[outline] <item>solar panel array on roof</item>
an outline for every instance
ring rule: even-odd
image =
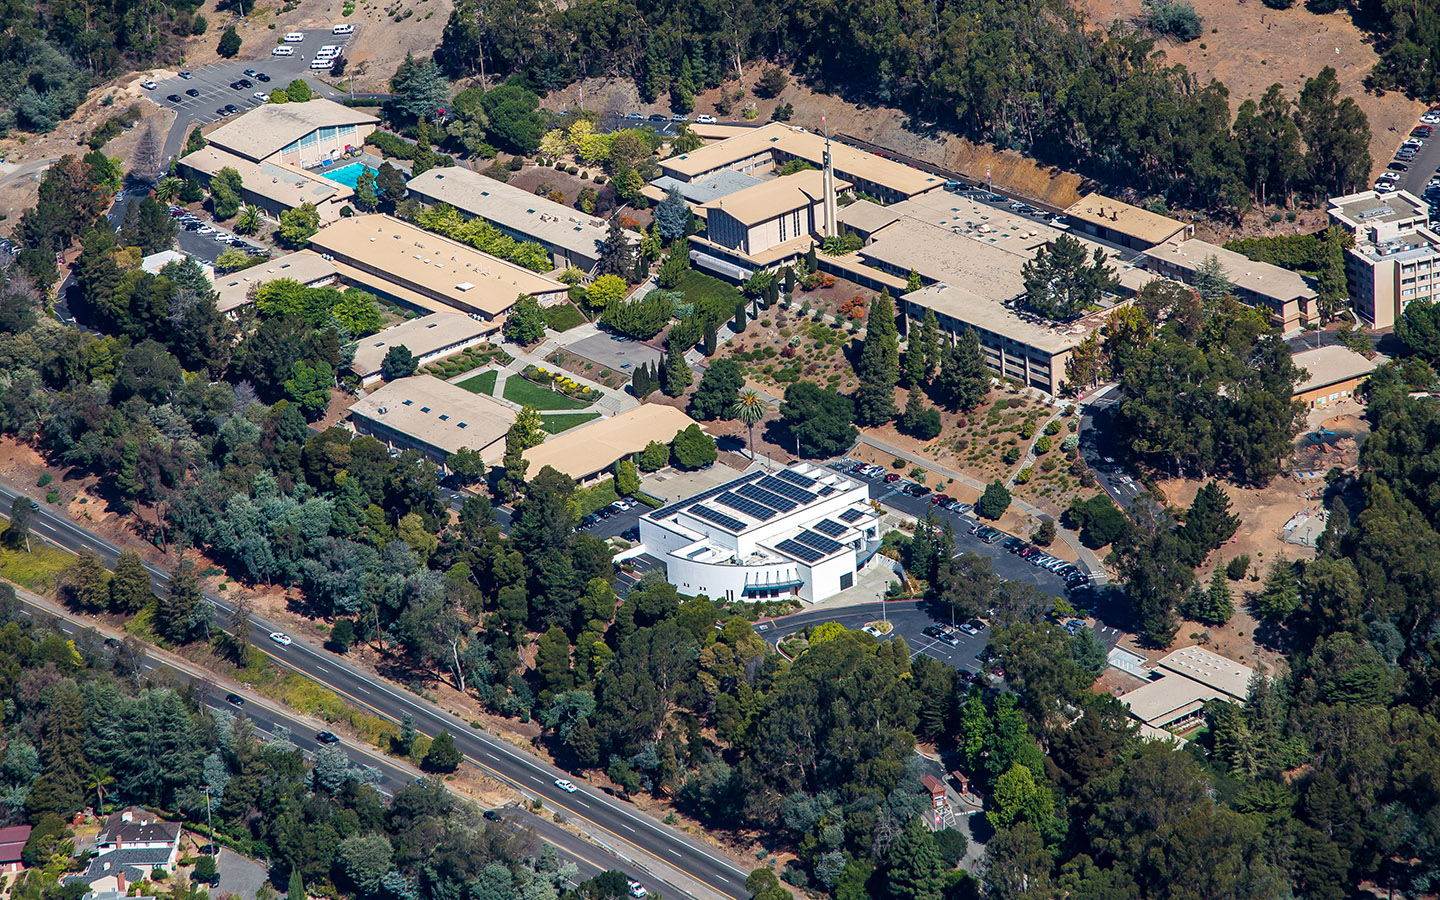
[[[837,537],[846,530],[846,526],[829,519],[823,519],[812,526],[814,530],[830,537]]]
[[[759,481],[759,486],[794,500],[801,505],[815,500],[814,494],[795,485],[773,476],[767,476]]]
[[[792,500],[753,484],[744,484],[737,491],[740,495],[764,504],[782,512],[787,512],[794,509],[798,504]]]
[[[843,521],[847,523],[853,523],[857,521],[865,515],[863,512],[857,509],[851,508],[840,513],[838,517]]]
[[[776,473],[777,477],[803,488],[810,489],[818,482],[814,479],[800,474],[789,469],[783,469]]]
[[[656,519],[662,519],[692,504],[702,502],[730,489],[737,482],[732,482],[710,488],[698,494],[670,504],[649,515]],[[761,476],[762,473],[752,473],[739,480],[743,482],[750,482]]]
[[[821,488],[818,493],[821,497],[828,496],[836,492],[837,489],[833,486],[827,485]]]
[[[737,495],[732,492],[724,492],[715,497],[716,502],[750,516],[760,521],[767,521],[778,513],[769,507]]]
[[[707,520],[728,530],[737,533],[744,530],[745,526],[743,522],[723,513],[701,504],[694,504],[687,510],[694,515]]]
[[[775,545],[777,549],[796,558],[808,563],[814,563],[823,558],[825,554],[790,539],[786,539]]]
[[[843,545],[831,538],[808,529],[801,532],[796,536],[796,540],[812,547],[827,556],[845,549]]]

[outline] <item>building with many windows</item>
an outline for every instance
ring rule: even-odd
[[[869,503],[868,486],[835,472],[802,463],[774,472],[757,471],[640,517],[640,540],[646,552],[664,561],[669,581],[685,594],[702,594],[721,600],[754,600],[790,596],[817,603],[853,586],[859,566],[878,548],[880,540],[879,517]]]
[[[395,450],[419,450],[438,465],[444,467],[450,455],[464,448],[481,454],[486,463],[496,465],[503,459],[506,433],[516,420],[516,410],[492,396],[472,392],[429,375],[417,375],[388,383],[357,401],[349,410],[349,422],[356,432],[374,437]]]
[[[1192,283],[1197,269],[1213,258],[1223,267],[1225,275],[1234,285],[1236,298],[1245,304],[1269,311],[1272,322],[1286,332],[1320,321],[1316,290],[1298,272],[1267,263],[1255,261],[1237,252],[1197,239],[1175,239],[1144,250],[1147,268],[1160,274],[1186,284]]]
[[[1331,199],[1328,212],[1331,223],[1344,229],[1354,237],[1354,244],[1346,253],[1347,283],[1356,315],[1373,328],[1391,327],[1412,301],[1433,302],[1440,298],[1440,234],[1430,227],[1428,209],[1424,201],[1405,191],[1380,194],[1373,190]]]

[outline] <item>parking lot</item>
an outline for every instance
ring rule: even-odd
[[[605,368],[628,372],[632,371],[634,366],[660,362],[661,352],[641,342],[601,332],[567,345],[565,350],[583,357]]]
[[[283,57],[271,55],[271,49],[279,44],[257,44],[241,48],[244,59],[228,60],[194,70],[189,78],[174,77],[159,81],[149,95],[156,104],[176,110],[177,118],[165,143],[163,165],[167,166],[183,147],[185,138],[193,125],[210,123],[226,117],[219,112],[228,105],[234,105],[241,113],[262,103],[251,95],[285,87],[296,78],[303,78],[319,96],[335,99],[345,95],[314,77],[318,72],[309,69],[310,62],[321,46],[332,44],[340,46],[343,55],[345,45],[354,35],[334,35],[328,30],[304,31],[305,41],[287,45],[295,49],[295,56]],[[246,77],[253,83],[251,88],[232,89],[229,84]],[[248,69],[265,74],[271,81],[265,82],[243,74]],[[166,99],[172,95],[182,98],[178,103]]]
[[[1389,181],[1391,189],[1397,188],[1419,196],[1425,195],[1430,181],[1440,167],[1440,135],[1432,134],[1434,129],[1440,129],[1440,106],[1426,112],[1420,121],[1414,126],[1417,131],[1402,137],[1402,141],[1418,140],[1420,144],[1412,154],[1402,154],[1404,143],[1396,147],[1396,158],[1387,164],[1387,170],[1377,184],[1377,190],[1382,190],[1381,183]],[[1438,196],[1425,198],[1431,201],[1431,215],[1435,217],[1440,210],[1434,201]],[[1405,167],[1405,171],[1398,171],[1401,166]],[[1425,133],[1428,128],[1432,133]]]

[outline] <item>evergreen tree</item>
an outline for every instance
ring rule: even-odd
[[[302,876],[298,866],[292,866],[288,884],[287,900],[307,900],[307,895],[305,890]]]
[[[496,497],[503,502],[511,502],[517,499],[525,487],[528,462],[523,456],[526,445],[526,438],[518,423],[507,430],[505,451],[502,461],[502,472],[496,483]]]
[[[375,174],[370,168],[366,167],[357,180],[355,199],[357,205],[364,211],[373,211],[378,208],[380,202]]]
[[[729,415],[744,384],[744,376],[739,364],[732,359],[722,358],[713,362],[705,372],[691,400],[690,412],[693,417],[703,421],[718,419]]]
[[[662,375],[662,389],[666,396],[673,397],[679,397],[693,383],[693,372],[685,360],[683,350],[672,349],[664,356]]]
[[[455,745],[454,739],[446,728],[433,740],[421,763],[421,767],[427,771],[441,774],[455,772],[463,758]]]
[[[0,542],[12,549],[29,549],[31,506],[32,501],[28,497],[18,494],[11,503],[10,518],[5,530],[0,536]]]
[[[1223,567],[1217,567],[1213,573],[1208,586],[1204,592],[1200,592],[1197,587],[1188,599],[1182,611],[1187,617],[1207,625],[1221,626],[1228,622],[1234,612],[1234,599]]]
[[[182,558],[170,579],[166,595],[160,600],[155,618],[156,631],[164,638],[175,643],[184,643],[191,639],[201,606],[204,602],[194,564],[187,558]]]
[[[732,329],[736,335],[742,334],[746,331],[747,325],[746,303],[743,301],[737,304],[732,325]]]
[[[707,321],[705,325],[703,341],[703,351],[705,356],[712,357],[715,353],[717,349],[718,339],[716,328],[713,322]]]
[[[1004,514],[1011,502],[1011,493],[1000,480],[996,480],[989,483],[976,505],[976,511],[982,517],[993,520],[997,520]]]
[[[654,213],[654,221],[660,238],[667,242],[679,241],[685,237],[690,221],[691,214],[688,206],[678,187],[672,187],[665,198],[657,206]]]
[[[939,411],[928,405],[918,386],[911,388],[907,400],[906,408],[901,420],[901,429],[907,433],[922,440],[930,440],[938,436],[943,428]]]
[[[1263,620],[1282,625],[1299,608],[1300,598],[1293,565],[1282,556],[1272,561],[1263,589],[1254,599],[1255,610]]]
[[[381,368],[381,377],[387,381],[392,381],[413,376],[417,369],[417,361],[412,352],[405,345],[395,345],[388,349],[382,361]]]
[[[119,555],[114,572],[114,576],[109,585],[110,607],[112,611],[127,614],[135,614],[156,599],[152,589],[150,576],[140,556],[133,551],[126,550]]]
[[[864,427],[884,424],[895,416],[894,388],[898,382],[900,373],[899,366],[898,333],[895,323],[894,307],[887,292],[883,292],[871,302],[867,323],[867,332],[861,351],[857,374],[860,382],[856,397],[856,422]]]
[[[1202,302],[1209,304],[1219,301],[1222,297],[1235,296],[1235,285],[1230,279],[1224,265],[1213,255],[1198,263],[1190,283],[1200,295]]]
[[[689,269],[689,256],[684,242],[676,241],[669,249],[657,273],[657,285],[664,290],[671,290],[678,286],[684,274]]]
[[[940,372],[934,389],[949,408],[966,410],[973,409],[983,401],[989,392],[991,380],[980,346],[978,335],[973,329],[966,329],[958,338],[954,346],[940,350]]]
[[[913,344],[904,353],[904,364],[902,385],[913,388],[923,384],[926,380],[924,358],[922,351]]]
[[[912,268],[907,277],[906,294],[921,289],[924,285],[920,275],[917,271]]]
[[[939,324],[934,309],[927,309],[919,329],[918,345],[923,358],[924,372],[926,379],[934,374],[940,366]]]
[[[1332,226],[1325,231],[1321,244],[1320,264],[1316,276],[1317,300],[1322,318],[1326,321],[1336,318],[1344,310],[1349,298],[1348,287],[1345,270],[1345,249],[1351,239],[1345,231],[1337,226]]]
[[[945,867],[930,831],[924,825],[920,817],[916,816],[894,840],[889,848],[887,864],[889,895],[894,900],[939,900],[943,895],[945,883]]]
[[[636,465],[633,459],[626,457],[616,461],[614,468],[614,481],[616,492],[622,496],[633,496],[641,490],[641,484]]]
[[[88,549],[82,549],[75,561],[60,576],[59,593],[67,605],[87,611],[96,612],[104,610],[110,603],[112,587],[109,574],[93,552]]]
[[[1186,515],[1184,526],[1180,529],[1179,536],[1186,546],[1186,560],[1193,566],[1201,565],[1209,553],[1220,546],[1235,534],[1240,524],[1240,518],[1230,512],[1231,504],[1229,497],[1220,485],[1212,480],[1203,485],[1196,495]]]
[[[601,247],[600,258],[595,271],[596,276],[610,274],[624,278],[632,275],[634,255],[634,247],[622,228],[617,214],[610,219],[607,234]]]

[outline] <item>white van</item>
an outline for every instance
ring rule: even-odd
[[[272,55],[277,56],[293,56],[295,51],[292,47],[286,46],[278,46],[272,49]]]
[[[316,59],[331,58],[340,55],[340,49],[338,45],[324,45],[320,49],[316,54]]]
[[[332,34],[339,35],[347,35],[353,33],[355,28],[354,24],[341,24],[333,27]]]
[[[288,43],[296,43],[303,42],[305,38],[304,32],[292,32],[286,34],[284,37],[284,41]]]
[[[335,62],[334,58],[319,58],[311,61],[309,68],[313,70],[328,70],[332,68]]]

